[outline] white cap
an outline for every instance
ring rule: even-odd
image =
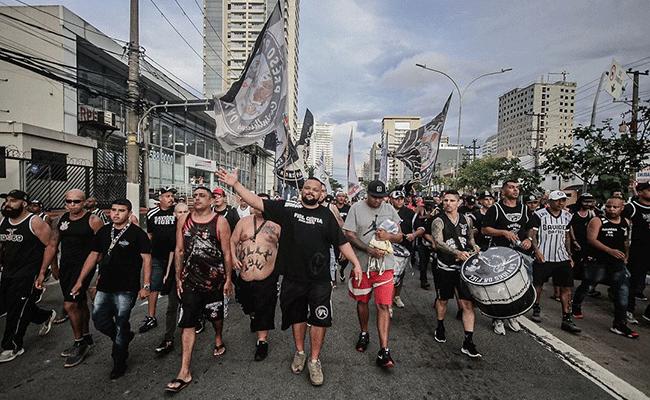
[[[554,201],[567,198],[567,196],[563,191],[555,190],[557,191],[552,191],[549,195],[549,200],[554,200]]]

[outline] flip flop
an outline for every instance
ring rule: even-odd
[[[193,380],[187,381],[185,381],[181,379],[177,378],[169,382],[165,389],[166,392],[177,393],[179,392],[189,385],[192,381]],[[169,384],[174,384],[176,383],[180,384],[176,387],[169,387]]]
[[[213,356],[215,357],[219,357],[225,354],[226,350],[225,346],[223,343],[220,345],[215,345],[213,351]]]

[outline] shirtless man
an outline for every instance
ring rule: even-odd
[[[277,283],[279,275],[275,269],[275,262],[277,255],[281,227],[272,221],[265,220],[259,210],[252,209],[250,215],[243,218],[238,222],[231,237],[231,250],[234,268],[239,271],[238,284],[240,291],[240,303],[245,314],[249,315],[251,332],[256,332],[257,338],[254,361],[262,361],[268,356],[268,331],[274,329],[275,310],[277,301]],[[271,199],[267,194],[259,193],[259,197],[265,199]]]

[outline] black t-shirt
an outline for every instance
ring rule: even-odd
[[[330,247],[344,245],[347,241],[333,213],[327,208],[320,206],[314,209],[304,208],[301,203],[278,200],[264,200],[264,218],[279,224],[282,228],[277,265],[281,273],[288,279],[305,282],[312,281],[327,282],[331,281],[330,270]]]
[[[231,232],[234,231],[235,227],[239,221],[239,215],[237,212],[237,210],[229,205],[227,205],[226,208],[220,211],[214,209],[214,212],[220,215],[225,217],[229,225]]]
[[[585,217],[583,217],[576,211],[572,216],[571,221],[569,225],[572,227],[576,241],[580,245],[583,250],[587,245],[587,226],[590,220],[596,216],[595,212],[589,209]]]
[[[625,205],[625,206],[622,216],[631,220],[632,224],[631,243],[631,248],[640,250],[644,246],[650,245],[650,205],[647,206],[642,204],[637,200],[635,200]]]
[[[136,292],[140,289],[140,273],[142,265],[142,259],[141,254],[151,254],[151,243],[146,233],[138,226],[131,224],[126,231],[122,234],[111,252],[110,259],[107,265],[100,263],[100,267],[97,289],[104,292],[112,293],[125,291]],[[111,243],[113,224],[102,227],[97,233],[92,246],[92,250],[98,252],[105,258]],[[115,230],[114,234],[116,238],[122,230]]]
[[[342,219],[345,221],[348,214],[351,206],[349,204],[345,204],[341,207],[338,207],[338,204],[337,207],[337,208]]]
[[[59,220],[57,227],[59,232],[60,244],[60,265],[62,269],[68,269],[76,270],[82,267],[88,255],[91,251],[95,234],[89,222],[91,213],[87,211],[82,217],[77,220],[70,220],[70,213],[63,214]]]
[[[412,233],[414,230],[413,221],[415,216],[415,212],[407,207],[403,206],[397,212],[401,220],[400,224],[401,232],[405,235]],[[411,242],[404,238],[400,244],[404,246],[409,249],[412,249],[412,242]]]
[[[169,253],[174,251],[176,238],[176,218],[172,207],[166,210],[156,207],[147,212],[147,233],[152,234],[152,257],[162,260],[166,262],[169,257]]]
[[[527,230],[529,227],[529,215],[526,206],[521,203],[517,202],[514,208],[505,205],[500,201],[488,209],[483,222],[483,227],[491,227],[495,229],[511,231],[518,235],[519,239],[522,240],[526,238]],[[513,247],[514,246],[506,237],[492,237],[491,246]]]
[[[415,220],[414,224],[413,229],[416,230],[420,228],[424,228],[425,234],[431,235],[432,231],[432,223],[435,216],[431,216],[425,217],[418,216]],[[417,240],[417,245],[422,245],[426,247],[431,247],[431,243],[423,237],[425,236],[420,236]]]

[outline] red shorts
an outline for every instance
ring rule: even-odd
[[[393,300],[394,283],[393,280],[393,270],[385,270],[381,275],[376,271],[370,272],[370,278],[366,272],[363,272],[361,280],[358,285],[352,273],[350,276],[348,283],[349,295],[358,302],[368,303],[373,292],[375,296],[374,300],[375,304],[386,305],[391,305]]]

